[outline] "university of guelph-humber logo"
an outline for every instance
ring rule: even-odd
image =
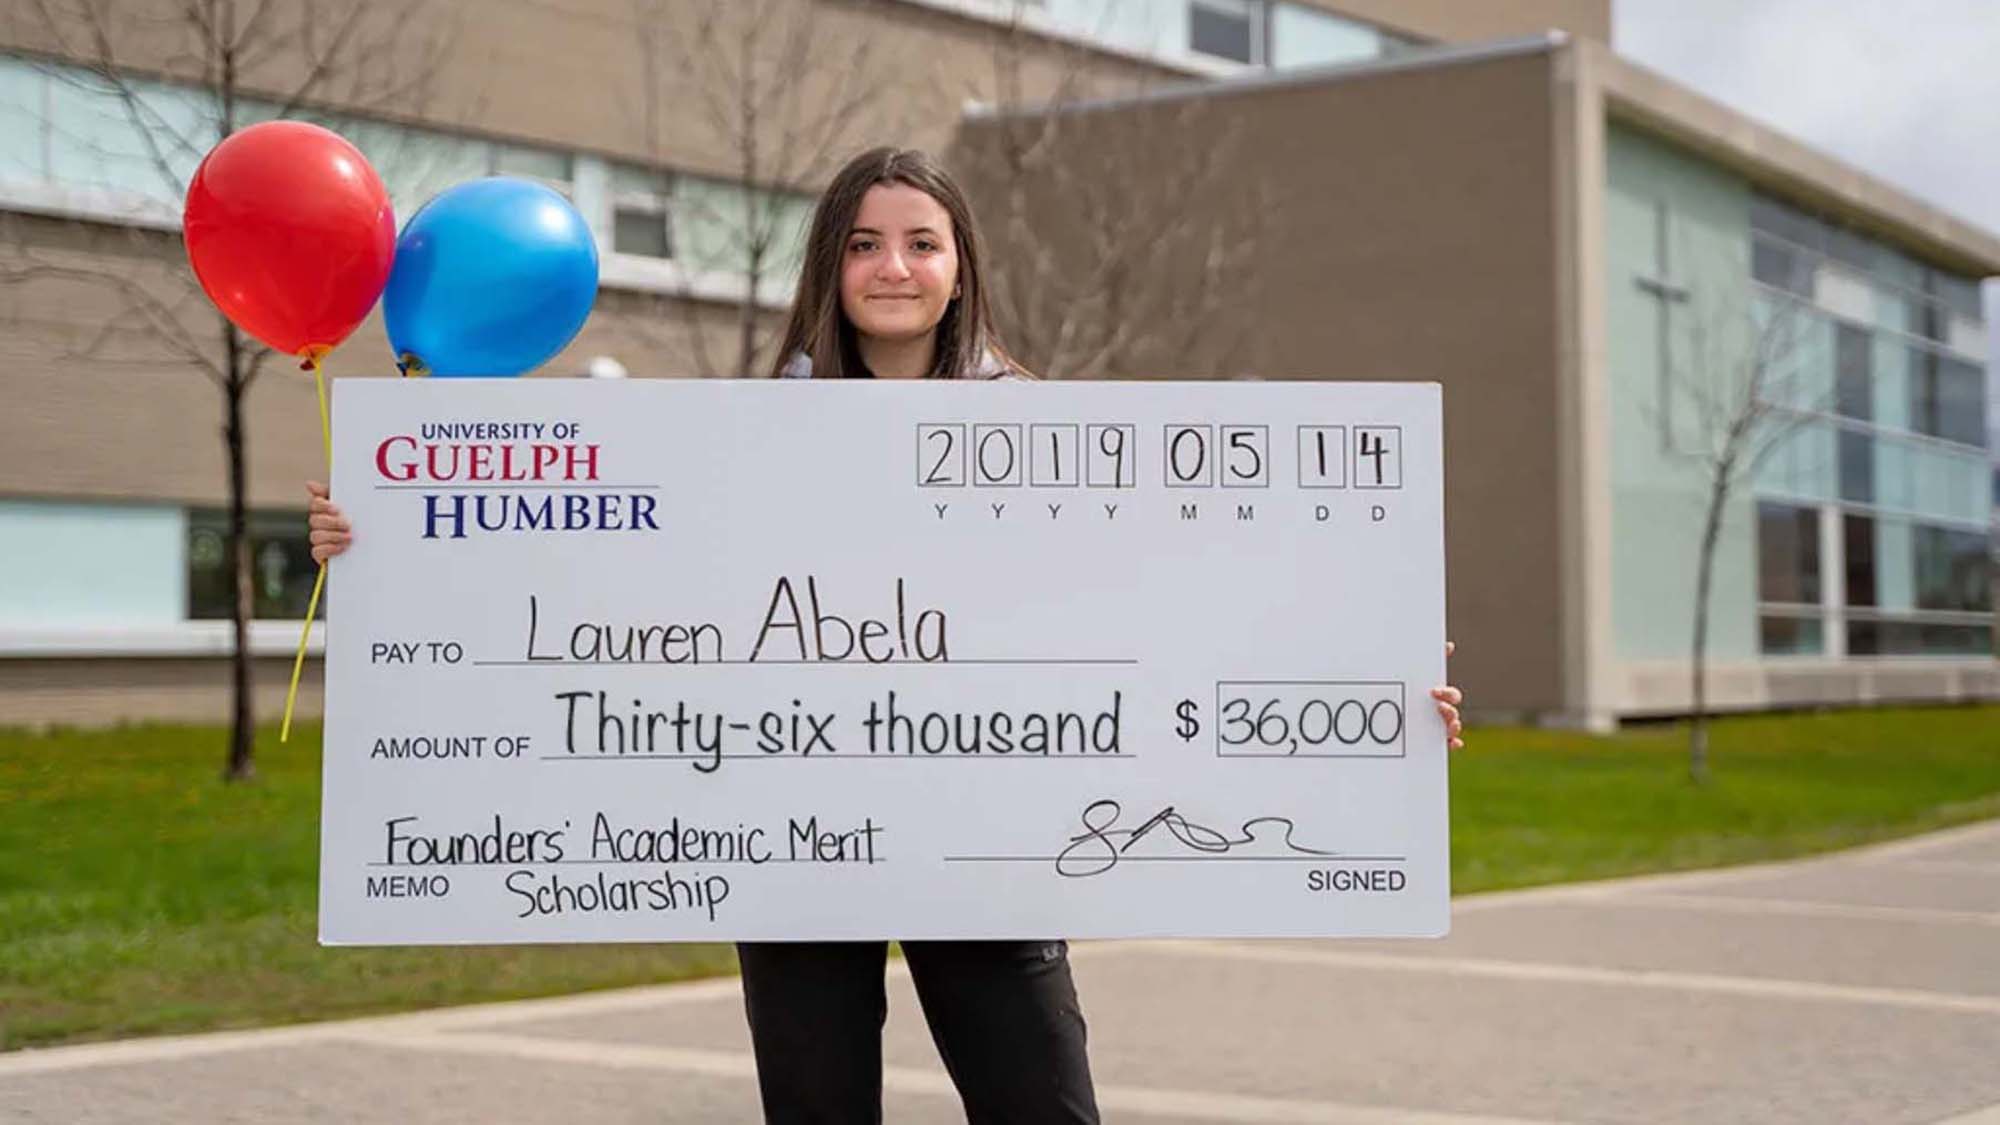
[[[417,434],[396,434],[381,440],[374,455],[379,488],[410,489],[422,492],[423,539],[463,539],[478,533],[657,532],[656,497],[649,486],[606,486],[600,482],[600,445],[581,440],[580,426],[573,422],[424,422]]]

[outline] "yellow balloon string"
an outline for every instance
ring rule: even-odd
[[[286,700],[283,722],[281,728],[281,743],[287,742],[306,649],[327,573],[327,564],[323,561],[319,566],[297,649]],[[307,358],[314,377],[317,392],[324,453],[329,487],[331,483],[331,447],[329,414],[324,380],[321,365],[321,352],[316,349],[309,352]]]

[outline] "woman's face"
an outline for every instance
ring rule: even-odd
[[[926,192],[904,184],[876,184],[865,193],[845,247],[841,277],[841,308],[860,334],[886,340],[910,340],[934,331],[957,289],[958,263],[953,228],[947,210]]]

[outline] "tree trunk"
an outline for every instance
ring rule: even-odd
[[[757,318],[759,313],[757,290],[760,280],[754,263],[746,278],[749,291],[738,310],[738,378],[751,378],[755,376]]]
[[[1697,784],[1706,784],[1709,779],[1706,689],[1706,647],[1713,562],[1722,515],[1728,492],[1726,483],[1719,480],[1712,485],[1707,516],[1699,549],[1698,574],[1692,654],[1692,717],[1690,735],[1690,777]]]
[[[232,592],[232,717],[228,756],[223,778],[228,781],[246,780],[254,775],[253,751],[254,733],[249,625],[254,615],[254,584],[247,531],[245,441],[243,410],[245,350],[238,331],[231,325],[224,328],[224,343],[229,380],[225,389],[226,411],[225,437],[228,455],[229,503],[227,546]]]

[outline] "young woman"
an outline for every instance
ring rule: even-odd
[[[1023,378],[1028,374],[1007,355],[991,322],[979,235],[962,191],[932,159],[920,152],[881,147],[858,156],[836,175],[814,212],[795,300],[772,374],[792,378]],[[1077,1123],[1098,1121],[1085,1047],[1086,1033],[1063,941],[903,942],[906,961],[936,1045],[973,1122]],[[886,942],[740,943],[744,994],[766,1119],[773,1122],[871,1122],[880,1120]],[[351,528],[320,484],[313,483],[310,525],[315,560],[338,554],[351,542]],[[1457,689],[1433,689],[1454,749],[1461,744]]]

